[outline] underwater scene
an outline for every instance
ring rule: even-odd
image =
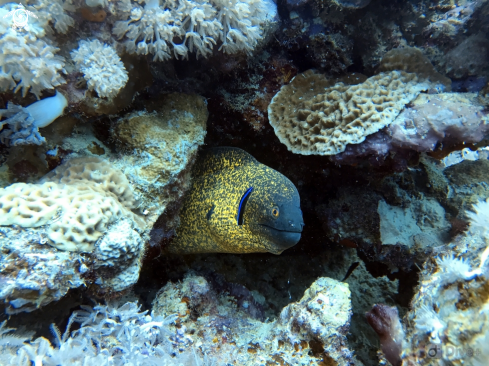
[[[489,366],[489,0],[16,0],[0,0],[0,366],[418,366]]]

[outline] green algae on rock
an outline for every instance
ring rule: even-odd
[[[298,242],[304,225],[300,208],[300,198],[297,190],[293,183],[280,173],[260,163],[245,151],[237,148],[222,147],[206,150],[195,165],[193,185],[185,200],[180,214],[181,224],[177,231],[177,239],[169,246],[170,252],[183,253],[206,253],[211,252],[234,253],[269,252],[279,254]]]

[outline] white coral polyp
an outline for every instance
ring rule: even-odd
[[[162,3],[158,0],[147,0],[144,7],[134,4],[129,0],[122,0],[119,5],[119,9],[123,15],[124,20],[116,22],[113,32],[120,39],[126,37],[125,45],[128,52],[140,54],[154,54],[153,61],[170,59],[172,52],[176,58],[187,58],[189,51],[195,53],[197,58],[210,56],[216,44],[221,43],[219,50],[230,54],[243,51],[249,54],[253,51],[259,40],[263,38],[262,26],[267,19],[267,8],[262,0],[207,0],[166,0]]]
[[[121,60],[113,47],[103,44],[97,40],[91,41],[80,41],[79,49],[72,51],[71,55],[77,67],[84,75],[90,90],[95,90],[100,97],[111,98],[115,97],[126,84],[128,80],[128,74]]]
[[[470,228],[474,230],[480,231],[483,237],[489,239],[489,198],[485,200],[481,200],[473,206],[473,212],[469,211],[466,213],[470,221]]]
[[[12,89],[16,92],[22,88],[22,94],[24,98],[29,90],[40,100],[41,91],[45,89],[52,89],[66,81],[57,73],[64,70],[64,58],[55,54],[59,49],[50,45],[43,40],[28,34],[18,33],[11,29],[7,29],[5,34],[0,39],[0,84],[0,91],[6,91]]]

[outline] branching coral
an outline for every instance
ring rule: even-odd
[[[135,4],[128,0],[123,0],[118,6],[124,20],[116,22],[113,32],[119,39],[126,37],[125,45],[128,52],[147,55],[149,53],[154,54],[153,61],[170,59],[172,52],[176,58],[188,58],[188,51],[196,53],[197,59],[201,56],[205,58],[211,55],[214,47],[218,42],[222,43],[219,49],[226,53],[232,54],[241,51],[250,54],[263,36],[261,25],[266,22],[268,16],[266,2],[261,0],[214,0],[210,1],[198,0],[164,0],[161,4],[160,0],[146,0],[144,7]]]

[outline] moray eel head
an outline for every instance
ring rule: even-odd
[[[290,187],[291,194],[282,194],[279,192],[274,192],[269,189],[261,193],[259,189],[253,191],[244,209],[244,221],[243,225],[248,227],[250,231],[253,235],[264,237],[270,243],[269,251],[275,254],[279,254],[284,250],[293,246],[299,242],[304,224],[300,204],[299,194],[295,188]]]
[[[192,187],[186,196],[180,214],[180,224],[176,232],[176,239],[168,246],[169,251],[176,253],[246,253],[267,252],[279,254],[299,242],[304,224],[300,207],[300,199],[298,191],[292,182],[279,172],[258,162],[255,158],[239,148],[222,147],[205,150],[194,165]]]

